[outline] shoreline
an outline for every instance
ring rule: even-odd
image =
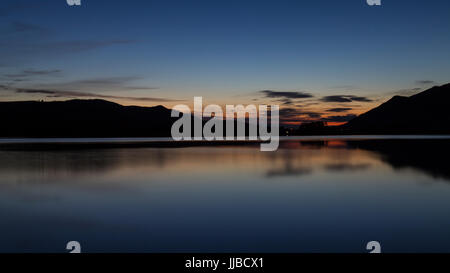
[[[247,146],[256,145],[266,142],[261,140],[216,140],[212,141],[200,140],[188,140],[176,141],[170,138],[0,138],[0,151],[5,150],[11,150],[28,151],[39,150],[92,149],[125,148],[171,148],[194,147],[203,146],[207,147],[212,146]],[[293,142],[298,141],[303,142],[326,141],[339,140],[343,141],[392,140],[450,140],[450,135],[331,135],[325,136],[284,136],[279,139],[280,142]]]

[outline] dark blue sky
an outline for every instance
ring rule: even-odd
[[[382,0],[382,6],[368,6],[365,0],[255,1],[214,0],[204,1],[154,1],[82,0],[81,7],[69,7],[64,0],[33,1],[3,0],[0,5],[0,89],[3,101],[29,98],[44,99],[97,95],[127,104],[153,105],[157,104],[174,105],[173,99],[192,101],[192,96],[203,96],[206,100],[217,103],[243,103],[264,97],[260,90],[295,91],[310,94],[318,101],[325,96],[342,95],[368,97],[373,103],[359,101],[350,108],[363,110],[378,103],[395,93],[416,92],[431,85],[450,82],[450,1],[446,0]],[[286,101],[290,98],[279,96]]]

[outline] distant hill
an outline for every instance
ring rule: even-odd
[[[450,133],[450,83],[442,86],[437,86],[417,94],[409,97],[395,96],[393,98],[377,107],[353,119],[340,127],[340,132],[355,134],[427,134]]]
[[[170,136],[171,126],[174,120],[170,116],[171,111],[163,106],[149,107],[125,106],[103,100],[71,100],[67,101],[43,102],[32,101],[12,102],[0,102],[0,137],[138,137],[155,137]]]

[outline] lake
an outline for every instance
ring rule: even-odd
[[[50,150],[1,149],[0,157],[0,252],[66,252],[66,242],[79,240],[83,252],[355,252],[368,252],[365,245],[370,241],[380,241],[383,252],[450,252],[450,171],[448,160],[450,149],[450,138],[443,136],[434,138],[390,137],[336,137],[288,138],[283,140],[277,152],[260,152],[259,144],[173,147],[136,147],[73,149],[69,147]]]

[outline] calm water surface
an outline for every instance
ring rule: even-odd
[[[65,246],[68,241],[75,240],[81,242],[83,252],[338,252],[366,252],[365,246],[368,241],[375,240],[381,242],[383,252],[450,252],[450,174],[448,160],[450,140],[363,140],[328,139],[308,141],[292,140],[282,142],[280,149],[274,153],[260,152],[259,145],[170,148],[133,148],[39,151],[0,150],[0,252],[66,252]]]

